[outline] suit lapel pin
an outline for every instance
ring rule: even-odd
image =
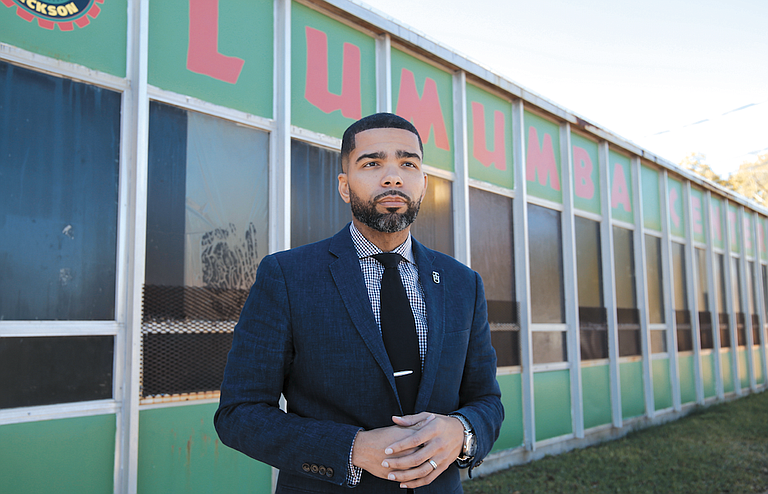
[[[432,274],[433,283],[438,284],[440,283],[440,276],[438,272],[437,271],[433,271]]]

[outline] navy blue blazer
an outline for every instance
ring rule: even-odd
[[[366,430],[392,425],[391,415],[401,413],[393,373],[373,312],[348,226],[329,239],[265,257],[260,264],[255,281],[235,329],[221,390],[220,405],[213,420],[222,443],[280,470],[277,493],[306,492],[331,493],[347,492],[346,475],[353,438],[361,428]],[[427,308],[428,344],[415,412],[427,411],[442,414],[460,412],[474,427],[478,445],[474,464],[486,457],[498,435],[503,418],[500,391],[496,378],[496,354],[492,347],[481,276],[449,256],[428,249],[414,240],[413,249]],[[416,490],[424,493],[449,494],[462,492],[459,471],[455,463],[429,485]],[[367,493],[400,493],[399,484],[364,473],[357,490]],[[287,413],[278,408],[281,392],[288,402]]]

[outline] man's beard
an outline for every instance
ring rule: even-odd
[[[354,218],[369,227],[377,231],[384,233],[395,233],[403,230],[413,223],[420,209],[421,199],[417,202],[412,201],[410,197],[399,191],[388,191],[378,195],[370,201],[366,202],[359,198],[355,193],[350,190],[350,200],[351,210]],[[391,195],[402,197],[406,200],[406,211],[402,213],[394,212],[390,211],[385,213],[381,213],[376,209],[378,200]],[[395,208],[387,208],[394,210]]]

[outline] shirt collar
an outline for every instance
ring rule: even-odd
[[[354,223],[350,223],[350,232],[357,254],[360,259],[372,256],[384,252],[363,236],[363,234],[355,227]],[[415,264],[412,246],[412,238],[409,231],[406,240],[392,251],[399,254],[412,264]]]

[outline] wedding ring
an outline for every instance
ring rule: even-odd
[[[432,469],[435,470],[437,469],[437,465],[435,461],[431,459],[429,461],[430,465],[434,468]]]

